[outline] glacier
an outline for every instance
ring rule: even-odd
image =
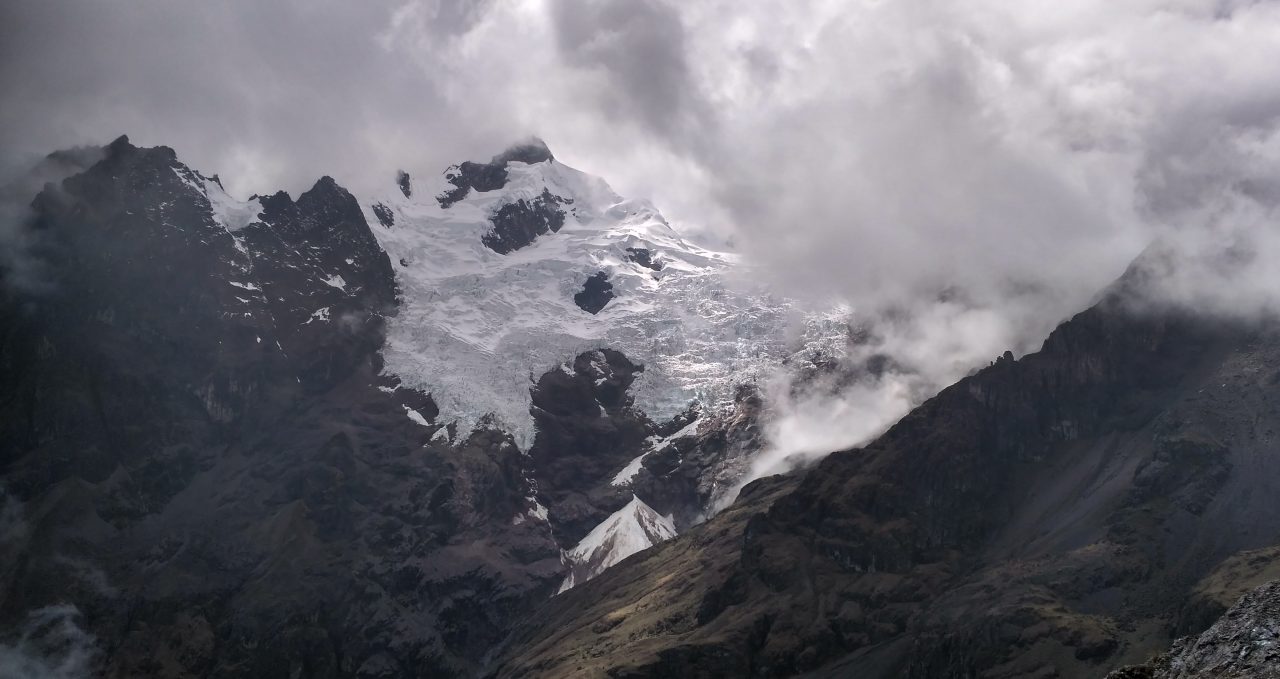
[[[811,312],[753,282],[752,267],[738,254],[705,248],[680,235],[648,201],[621,198],[605,181],[548,158],[539,162],[507,161],[505,186],[489,191],[472,190],[443,208],[436,198],[456,189],[442,173],[404,191],[399,180],[359,200],[379,242],[394,262],[402,299],[398,313],[389,319],[384,368],[408,386],[430,393],[440,409],[440,421],[457,421],[460,434],[471,429],[488,413],[527,451],[534,434],[529,407],[532,381],[585,350],[609,347],[646,366],[633,388],[637,406],[657,422],[670,419],[696,402],[706,410],[729,405],[736,385],[762,378],[799,342],[840,343],[846,330],[805,323]],[[504,206],[541,197],[546,192],[565,200],[563,226],[506,255],[483,245],[481,238],[493,228],[489,218]],[[604,271],[616,297],[594,316],[577,306],[573,298],[587,279]],[[650,266],[634,260],[642,250]],[[815,326],[832,336],[813,337]]]

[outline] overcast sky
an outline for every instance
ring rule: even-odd
[[[487,158],[513,139],[539,134],[562,161],[604,177],[625,195],[650,197],[679,228],[730,237],[791,289],[841,295],[860,303],[959,285],[980,299],[1041,287],[1061,298],[1059,316],[1113,277],[1153,236],[1170,225],[1210,223],[1246,202],[1254,217],[1270,214],[1279,186],[1280,5],[1249,0],[853,0],[499,0],[174,2],[170,0],[7,0],[0,11],[1,136],[7,166],[57,147],[105,142],[125,132],[137,143],[173,145],[190,166],[219,175],[238,196],[284,188],[296,194],[324,173],[359,191],[387,182],[397,168],[431,174],[465,158]]]
[[[1230,313],[1280,312],[1280,234],[1275,220],[1280,190],[1280,3],[1260,0],[226,0],[7,0],[0,4],[0,169],[11,169],[55,148],[106,142],[124,132],[138,145],[171,145],[192,168],[218,175],[241,198],[282,188],[296,195],[325,173],[357,192],[387,190],[398,167],[420,176],[467,159],[486,159],[514,140],[540,135],[561,161],[605,178],[624,196],[651,198],[680,231],[734,246],[759,267],[750,275],[798,298],[847,300],[876,329],[850,360],[886,353],[898,370],[833,391],[820,385],[795,393],[784,373],[768,386],[776,412],[751,477],[869,439],[925,397],[1007,350],[1031,352],[1056,323],[1080,310],[1155,238],[1208,257],[1177,267],[1161,289],[1176,301]]]

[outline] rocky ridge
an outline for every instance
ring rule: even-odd
[[[1280,581],[1273,581],[1248,592],[1209,628],[1196,637],[1184,637],[1175,642],[1171,649],[1142,665],[1123,668],[1108,675],[1108,679],[1190,679],[1200,677],[1226,679],[1274,679],[1280,676]]]
[[[518,629],[493,669],[494,676],[718,676],[1093,677],[1167,647],[1174,628],[1196,633],[1211,621],[1187,602],[1232,571],[1214,569],[1276,544],[1280,531],[1271,453],[1278,424],[1273,405],[1280,336],[1272,322],[1211,318],[1143,302],[1144,262],[1140,261],[1097,305],[1058,327],[1039,352],[1015,360],[1011,355],[944,390],[864,448],[835,453],[801,476],[763,480],[747,487],[727,512],[548,602],[535,617],[541,624]]]

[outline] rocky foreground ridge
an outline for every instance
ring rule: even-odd
[[[1126,667],[1109,674],[1107,679],[1189,679],[1199,677],[1222,679],[1273,679],[1280,676],[1280,581],[1273,581],[1247,593],[1207,630],[1197,636],[1189,636],[1177,640],[1169,651],[1159,655],[1143,665]]]
[[[1154,303],[1146,294],[1152,282],[1147,260],[1140,260],[1096,305],[1059,326],[1036,353],[1015,360],[1010,354],[944,390],[865,447],[834,453],[805,473],[750,484],[727,512],[543,605],[513,636],[491,672],[498,677],[791,676],[920,677],[1096,677],[1169,648],[1174,638],[1203,631],[1243,592],[1275,576],[1274,550],[1280,535],[1280,470],[1276,456],[1280,417],[1280,332],[1272,320],[1214,318]]]

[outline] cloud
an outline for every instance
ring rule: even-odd
[[[35,216],[30,206],[33,197],[47,186],[55,187],[62,179],[88,168],[102,157],[101,147],[76,147],[51,154],[30,166],[14,168],[10,177],[0,175],[0,287],[21,291],[27,294],[40,295],[50,292],[56,287],[53,278],[48,270],[45,257],[49,249],[57,246],[46,232],[30,228]]]
[[[879,0],[702,0],[580,0],[303,2],[299,0],[182,4],[154,0],[114,3],[21,0],[4,4],[0,72],[7,105],[0,110],[0,143],[10,157],[130,134],[136,143],[173,145],[194,167],[220,174],[234,194],[301,189],[325,173],[356,190],[388,185],[396,168],[432,174],[461,159],[489,157],[509,140],[539,134],[562,161],[607,178],[624,195],[652,198],[679,229],[734,244],[757,264],[752,274],[797,297],[848,300],[883,336],[881,351],[903,368],[897,376],[858,383],[820,443],[804,444],[783,417],[777,426],[779,451],[852,445],[900,415],[914,400],[1006,350],[1030,351],[1054,324],[1082,307],[1154,239],[1194,252],[1233,243],[1237,266],[1198,265],[1166,278],[1168,299],[1244,313],[1273,306],[1274,218],[1280,195],[1280,100],[1280,2],[1214,0],[891,2]]]
[[[550,4],[557,49],[562,59],[573,68],[595,73],[603,86],[596,88],[596,104],[610,119],[631,118],[658,134],[684,140],[691,130],[710,124],[710,119],[699,98],[700,91],[691,79],[686,59],[684,28],[676,8],[657,0],[558,0]]]
[[[424,154],[432,165],[489,148],[494,130],[474,126],[446,101],[444,87],[402,51],[388,49],[377,39],[394,18],[398,4],[374,1],[364,3],[279,1],[178,4],[157,0],[124,3],[19,0],[5,5],[2,76],[6,105],[0,113],[0,144],[9,155],[37,155],[75,144],[102,144],[126,132],[135,143],[171,145],[192,165],[222,175],[238,195],[283,188],[298,192],[326,173],[355,185],[387,180],[399,165],[418,169],[418,154]],[[432,21],[423,23],[423,40],[447,44],[467,29],[484,6],[470,2],[433,3]]]

